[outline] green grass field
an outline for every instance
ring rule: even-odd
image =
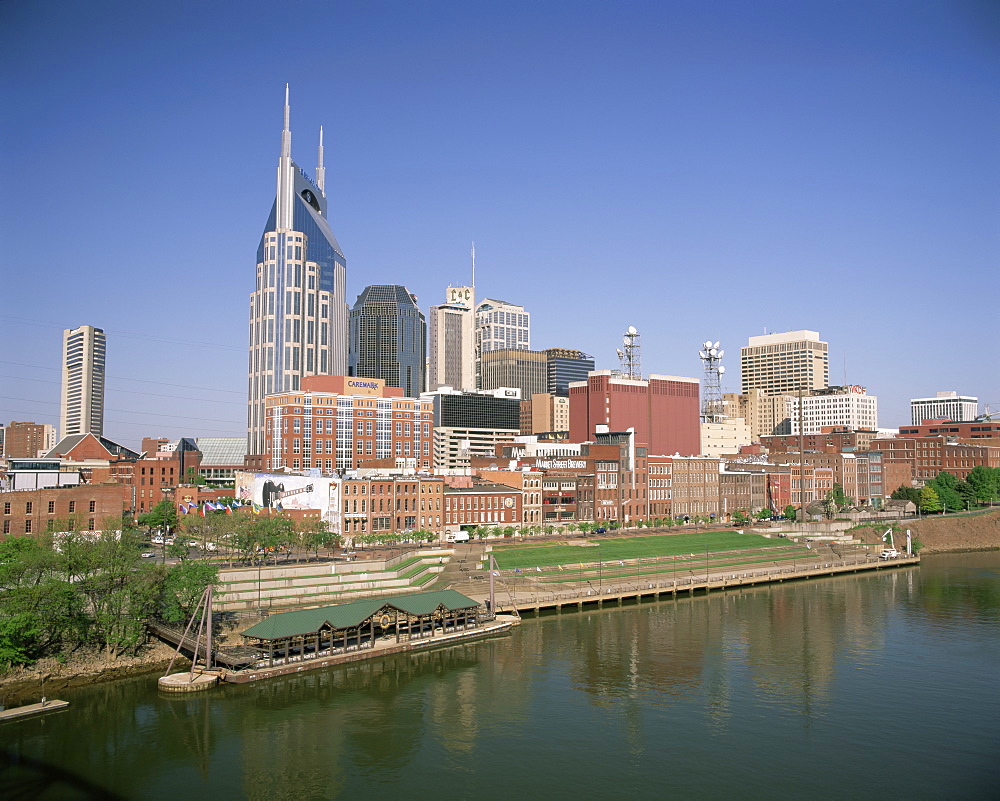
[[[710,553],[715,552],[788,546],[785,540],[727,530],[723,531],[654,536],[580,540],[597,544],[589,547],[524,543],[494,547],[493,554],[499,569],[533,568],[605,561],[639,559]]]

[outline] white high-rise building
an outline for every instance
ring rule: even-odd
[[[523,306],[519,306],[500,300],[486,298],[476,306],[476,345],[479,353],[505,349],[530,350],[530,314],[526,312]]]
[[[328,223],[322,129],[319,138],[318,163],[314,182],[291,160],[290,112],[286,85],[283,128],[278,168],[276,198],[259,244],[256,268],[256,287],[250,298],[248,416],[248,454],[264,454],[266,395],[297,390],[302,377],[317,374],[347,375],[347,344],[346,261]]]
[[[979,414],[977,397],[963,396],[958,396],[956,391],[937,392],[935,398],[927,398],[911,399],[911,425],[918,425],[926,420],[935,419],[957,422],[963,422],[974,421]]]
[[[77,328],[64,330],[63,339],[62,380],[60,411],[60,432],[63,437],[78,434],[91,433],[97,436],[103,436],[103,428],[106,352],[106,338],[102,329],[85,325]]]
[[[830,426],[843,427],[855,430],[877,430],[878,423],[877,397],[866,394],[866,388],[859,386],[846,386],[844,387],[832,387],[827,391],[802,397],[802,429],[804,434],[819,434],[822,428]],[[792,396],[787,399],[788,415],[787,430],[781,433],[792,434],[799,434],[799,397]]]
[[[828,343],[820,340],[818,332],[805,330],[750,337],[746,347],[741,348],[741,375],[742,391],[745,395],[756,388],[768,395],[825,389],[829,382]]]
[[[460,390],[474,390],[476,385],[475,291],[473,286],[447,288],[446,303],[430,307],[428,318],[428,357],[427,390],[433,391],[445,385]]]
[[[476,328],[475,335],[477,386],[481,386],[481,354],[497,350],[530,350],[530,315],[524,308],[501,300],[486,298],[476,306],[475,323]]]

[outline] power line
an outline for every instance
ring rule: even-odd
[[[184,340],[105,328],[105,334],[110,333],[117,336],[145,341],[150,341],[188,345],[238,351],[246,351],[242,348],[216,343],[212,343]],[[66,330],[66,326],[52,322],[5,316],[0,316],[1,319],[38,326],[55,328],[59,330]]]
[[[186,432],[208,434],[219,436],[245,436],[246,433],[245,428],[241,429],[237,429],[237,433],[233,435],[232,430],[228,430],[215,428],[210,429],[206,428],[193,428],[186,426],[182,426],[175,424],[169,424],[173,428],[182,428]],[[143,426],[149,429],[149,424],[141,421],[133,421],[105,420],[105,424],[121,426]],[[18,410],[4,409],[0,409],[0,411],[8,413],[20,415],[24,413]]]
[[[142,395],[153,397],[179,399],[206,402],[220,403],[238,405],[246,405],[242,402],[199,398],[184,396],[167,395],[160,393],[152,393],[129,390],[118,388],[108,388],[108,391]],[[39,379],[14,376],[0,375],[0,378],[8,378],[14,380],[24,380],[58,385],[62,382],[43,379]]]
[[[244,395],[245,393],[240,391],[176,384],[172,382],[167,382],[139,379],[125,377],[121,376],[107,375],[106,378],[113,378],[117,380],[133,381],[135,382],[177,387],[215,392],[222,392],[233,394]],[[0,360],[0,364],[8,364],[28,367],[36,369],[54,370],[58,371],[61,369],[47,366],[35,365]]]
[[[157,417],[169,417],[178,419],[191,420],[210,422],[219,422],[228,423],[233,421],[220,419],[195,417],[188,417],[166,413],[154,412],[142,412],[129,409],[106,408],[106,411],[118,412]],[[30,403],[52,405],[60,405],[55,401],[44,401],[6,396],[0,396],[2,399],[28,402]]]

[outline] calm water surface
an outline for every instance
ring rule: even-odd
[[[151,677],[62,693],[73,704],[67,712],[0,726],[0,748],[23,765],[0,770],[0,797],[88,798],[83,782],[128,799],[478,798],[482,799],[653,798],[1000,798],[1000,553],[928,556],[921,567],[766,587],[528,620],[509,637],[408,656],[399,656],[179,698],[158,693]],[[40,773],[57,780],[46,789],[32,784]]]

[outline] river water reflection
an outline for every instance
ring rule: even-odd
[[[409,656],[396,656],[184,697],[162,695],[150,677],[63,693],[73,706],[65,712],[0,727],[0,747],[23,763],[0,772],[0,798],[18,782],[64,770],[66,778],[26,798],[91,797],[75,783],[87,782],[129,799],[516,798],[658,798],[678,794],[691,798],[996,798],[1000,793],[1000,694],[996,687],[1000,655],[1000,553],[929,556],[921,567],[754,588],[632,606],[528,619],[511,636]]]

